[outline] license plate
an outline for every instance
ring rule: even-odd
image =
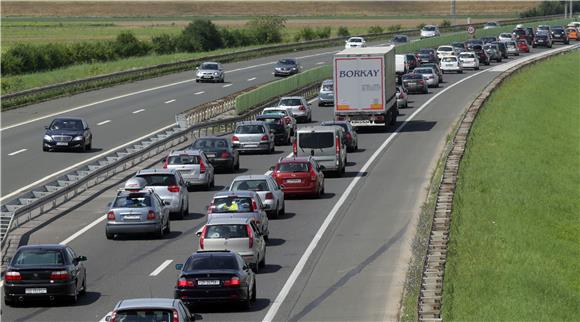
[[[127,220],[139,220],[140,218],[140,216],[138,215],[125,215],[123,218]]]
[[[206,153],[206,155],[208,158],[212,158],[216,157],[216,154],[214,153]]]
[[[47,293],[47,289],[45,288],[26,288],[25,291],[26,294],[45,294]]]
[[[198,280],[198,285],[202,286],[215,285],[220,285],[220,281],[218,280]]]
[[[243,146],[249,148],[255,148],[259,146],[256,144],[247,144]]]
[[[406,84],[411,85],[413,86],[417,84],[414,82],[410,82]]]
[[[68,142],[57,142],[56,145],[59,146],[68,146]]]
[[[289,183],[300,183],[301,181],[301,179],[287,179],[286,182]]]
[[[559,38],[561,36],[559,35],[555,35],[555,37]]]
[[[538,42],[543,43],[541,42],[545,42],[542,40],[538,40]]]
[[[354,124],[367,124],[371,123],[370,120],[351,120],[351,123]]]
[[[454,67],[454,65],[452,64],[446,64],[447,67]]]

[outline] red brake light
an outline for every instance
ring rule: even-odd
[[[345,136],[347,137],[345,138],[349,141],[352,140],[352,136],[350,132],[347,132]]]
[[[168,157],[167,157],[164,159],[163,168],[167,168],[168,164]]]
[[[22,280],[22,277],[20,273],[18,272],[6,272],[5,277],[4,275],[4,280],[7,281],[17,281]]]
[[[51,273],[51,275],[50,279],[53,280],[67,280],[69,279],[69,275],[68,271],[64,271],[64,270],[62,271],[56,271]]]
[[[149,210],[147,216],[147,220],[154,220],[155,218],[155,212],[153,210]]]
[[[269,139],[268,135],[264,134],[261,138],[261,141],[268,141]]]
[[[180,187],[175,185],[170,185],[172,186],[168,186],[168,191],[171,192],[175,193],[180,191]]]
[[[232,141],[239,141],[239,138],[238,137],[234,135],[233,137],[232,135]]]
[[[296,157],[297,153],[297,145],[296,140],[293,144],[293,153]]]
[[[206,167],[203,161],[203,159],[200,159],[200,173],[205,173],[206,171]]]
[[[305,111],[306,109],[304,105],[300,105],[299,108],[300,111]]]
[[[240,279],[236,276],[235,276],[228,280],[225,280],[223,284],[225,286],[237,286],[241,285],[241,283]]]
[[[200,249],[204,250],[204,240],[207,229],[207,226],[204,226],[200,237]]]
[[[256,200],[252,200],[252,211],[254,211],[258,210],[258,208]]]
[[[222,151],[221,158],[228,158],[230,157],[230,153],[226,151],[224,151],[223,153]]]
[[[107,219],[110,220],[115,220],[115,215],[113,211],[109,211],[107,214]]]
[[[108,322],[115,322],[116,317],[117,315],[116,311],[113,311],[110,318]]]
[[[248,236],[249,242],[249,248],[253,248],[254,237],[253,236],[252,230],[250,226],[251,225],[246,225],[247,229]]]
[[[272,200],[273,198],[273,194],[270,192],[269,191],[266,195],[266,199],[268,200]]]
[[[192,280],[188,280],[184,278],[180,278],[179,280],[178,278],[177,285],[179,287],[193,287],[195,286],[193,281]]]
[[[337,136],[335,140],[336,150],[336,154],[339,154],[340,152],[340,142],[341,144],[339,137]]]
[[[178,311],[174,309],[173,312],[173,322],[179,322],[179,318]]]

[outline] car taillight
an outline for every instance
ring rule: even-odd
[[[178,311],[174,309],[173,312],[173,322],[179,322],[179,318]]]
[[[221,158],[228,158],[230,157],[230,153],[226,151],[224,151],[223,153],[222,151]]]
[[[149,210],[146,218],[148,219],[146,220],[154,220],[155,218],[155,212],[153,210]]]
[[[7,272],[4,277],[4,280],[7,281],[17,281],[22,280],[22,277],[20,273],[18,272]]]
[[[163,168],[167,168],[168,164],[168,158],[166,158],[164,159]]]
[[[258,209],[257,203],[256,200],[252,200],[252,211],[257,211]]]
[[[313,182],[315,182],[317,178],[316,174],[313,169],[310,169],[310,180]]]
[[[335,140],[336,149],[336,153],[337,155],[340,154],[340,142],[341,144],[339,137],[337,136]]]
[[[253,248],[254,237],[253,236],[252,230],[250,226],[251,225],[246,225],[247,229],[248,236],[249,242],[249,248]]]
[[[200,242],[200,249],[203,250],[204,248],[204,240],[207,229],[207,226],[204,226],[202,230],[202,233],[201,234],[199,244]]]
[[[115,215],[113,211],[109,211],[107,214],[107,219],[110,220],[115,220]]]
[[[293,144],[293,153],[296,157],[297,153],[297,145],[296,140]]]
[[[206,171],[206,167],[202,159],[200,159],[200,173],[205,173]]]
[[[238,137],[234,135],[233,137],[232,135],[232,141],[239,141],[239,138]]]
[[[306,109],[304,105],[300,105],[299,108],[300,111],[305,111]]]
[[[261,141],[268,141],[269,139],[268,135],[264,134],[261,138]]]
[[[240,279],[236,276],[233,277],[228,280],[225,280],[223,283],[224,286],[239,286],[241,283]]]
[[[352,136],[351,133],[347,132],[346,134],[346,138],[349,142],[350,141],[352,140]]]
[[[268,200],[272,200],[273,198],[273,194],[270,192],[267,193],[265,198]]]
[[[178,192],[180,191],[180,187],[175,185],[170,185],[172,186],[168,186],[168,191],[174,193]]]
[[[116,317],[117,315],[116,311],[113,311],[109,320],[107,321],[110,322],[115,322]]]
[[[208,214],[211,213],[212,213],[214,206],[213,200],[208,207]]]
[[[178,278],[177,285],[179,287],[194,287],[195,285],[193,281],[184,278],[180,278],[179,280]]]
[[[68,280],[70,276],[69,275],[68,271],[64,271],[56,271],[51,273],[50,279],[53,280]]]

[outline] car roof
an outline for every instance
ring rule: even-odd
[[[240,214],[230,214],[228,217],[228,213],[224,213],[226,214],[220,214],[220,216],[212,217],[210,218],[206,224],[207,225],[214,225],[237,224],[247,224],[255,220],[254,219],[253,217],[242,217],[238,215]]]
[[[168,298],[138,298],[134,299],[124,299],[118,302],[114,310],[120,310],[142,308],[154,307],[161,308],[173,308],[175,305],[176,299]]]
[[[310,162],[311,157],[309,155],[308,157],[302,156],[290,156],[292,157],[284,158],[279,160],[278,163],[294,163],[292,162],[305,163]]]
[[[210,136],[204,136],[202,137],[196,138],[195,141],[205,139],[210,139],[215,140],[213,139],[227,140],[227,138],[226,137]]]
[[[202,64],[220,64],[220,63],[212,61],[207,61],[209,62],[202,62]]]
[[[188,149],[184,150],[179,150],[171,151],[169,154],[169,156],[189,155],[199,155],[203,152],[201,150],[197,149]]]
[[[286,116],[279,114],[269,114],[265,115],[263,114],[259,114],[261,115],[256,115],[256,119],[269,119],[276,118],[281,119],[279,118],[283,118]]]
[[[80,121],[84,120],[84,119],[80,117],[68,116],[63,116],[61,117],[57,117],[52,120],[82,120]]]
[[[268,179],[266,178],[270,176],[264,175],[241,175],[243,176],[238,176],[233,179],[233,181],[244,180],[251,180],[264,179]]]
[[[149,174],[176,174],[176,170],[174,169],[154,168],[148,168],[150,169],[145,169],[139,170],[136,174],[136,175]]]
[[[236,126],[247,125],[266,125],[268,124],[262,121],[241,121],[237,123]]]
[[[240,191],[221,191],[214,194],[213,198],[219,198],[232,196],[239,197],[254,197],[256,194],[256,192],[252,191],[238,190]]]
[[[58,244],[34,244],[32,245],[24,245],[19,247],[18,250],[25,249],[63,249],[67,247],[66,245]]]
[[[305,97],[301,96],[283,96],[285,97],[281,97],[280,100],[285,99],[302,99]]]

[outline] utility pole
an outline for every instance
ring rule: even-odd
[[[568,13],[568,7],[566,3],[564,1],[564,9],[565,9],[564,13],[564,17],[565,19],[568,18],[567,11]]]
[[[569,5],[570,7],[569,12],[570,18],[574,19],[572,18],[574,18],[573,15],[573,0],[570,0]]]
[[[456,24],[456,0],[451,0],[451,15],[453,20],[453,24]]]

